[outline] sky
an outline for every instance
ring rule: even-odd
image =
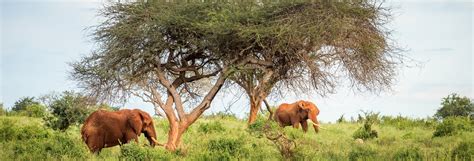
[[[441,99],[452,93],[456,93],[474,99],[473,36],[473,14],[474,2],[469,0],[408,0],[404,1],[388,1],[387,5],[392,5],[395,9],[394,20],[387,26],[394,30],[393,38],[399,45],[408,50],[403,53],[419,62],[408,64],[400,68],[396,83],[391,90],[377,94],[352,91],[344,86],[339,87],[336,93],[325,96],[290,94],[278,99],[270,99],[270,104],[277,105],[302,99],[314,102],[321,111],[319,119],[326,122],[333,122],[342,115],[348,118],[356,116],[361,110],[379,112],[384,115],[400,115],[418,118],[432,116],[440,106]],[[87,28],[96,25],[101,21],[96,12],[104,5],[102,0],[0,0],[0,101],[9,109],[20,97],[31,96],[36,97],[53,92],[60,92],[66,90],[77,90],[76,83],[68,78],[68,73],[71,69],[67,63],[78,60],[83,56],[90,54],[95,47]],[[230,107],[230,111],[240,117],[245,117],[249,111],[247,97],[238,93],[234,93],[230,90],[220,92],[206,113],[213,113]],[[129,108],[140,108],[152,113],[154,107],[137,99],[131,99],[122,107]],[[224,97],[230,95],[242,96],[240,98]]]

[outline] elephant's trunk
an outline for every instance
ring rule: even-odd
[[[156,132],[153,124],[151,124],[151,126],[148,130],[144,132],[145,136],[148,140],[151,146],[154,147],[156,145],[162,146],[161,145],[163,144],[158,143],[158,141],[156,139]]]
[[[320,132],[319,131],[320,126],[318,121],[317,118],[318,113],[319,115],[319,110],[315,109],[313,109],[310,111],[309,118],[310,119],[312,123],[316,133]]]

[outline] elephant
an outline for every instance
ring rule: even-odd
[[[308,128],[308,125],[307,120],[310,119],[310,121],[314,128],[316,133],[320,132],[319,131],[319,127],[320,127],[317,117],[318,116],[320,111],[319,110],[315,104],[311,102],[302,100],[300,100],[296,102],[291,104],[284,103],[280,105],[277,109],[274,114],[274,120],[282,127],[289,126],[293,126],[294,128],[298,128],[300,123],[302,127],[304,132],[307,132]]]
[[[81,129],[82,140],[86,143],[90,151],[94,153],[99,153],[104,148],[111,147],[127,143],[132,139],[138,142],[138,138],[142,132],[143,133],[153,148],[155,144],[160,145],[156,139],[156,134],[152,117],[147,113],[138,109],[125,109],[117,111],[111,111],[99,110],[90,114],[83,125]]]

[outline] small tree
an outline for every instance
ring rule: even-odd
[[[15,102],[11,110],[14,111],[18,112],[26,109],[26,107],[33,105],[37,105],[41,104],[37,101],[36,101],[34,97],[24,97]]]
[[[3,103],[0,103],[0,115],[6,115],[7,114],[7,110],[4,108]]]
[[[437,110],[436,114],[434,116],[439,119],[443,119],[450,116],[467,116],[472,118],[474,114],[474,105],[468,97],[462,97],[455,93],[454,93],[442,99],[441,108]]]
[[[54,129],[63,131],[67,129],[70,125],[82,123],[85,119],[96,107],[96,101],[90,98],[74,92],[70,91],[66,91],[60,94],[53,94],[45,96],[42,98],[45,102],[50,113],[50,114],[44,117],[45,123],[46,121],[46,126],[50,127]]]
[[[27,106],[24,110],[20,111],[21,116],[22,115],[25,115],[31,117],[43,117],[46,113],[46,107],[44,105],[40,104],[34,104]]]

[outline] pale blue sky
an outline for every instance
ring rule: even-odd
[[[361,110],[369,110],[379,112],[386,115],[404,115],[414,117],[423,117],[433,115],[439,106],[442,97],[454,92],[474,99],[473,56],[473,14],[474,2],[467,0],[452,1],[448,0],[422,0],[418,1],[396,1],[390,2],[396,7],[394,20],[391,24],[391,28],[395,30],[394,38],[403,47],[409,49],[405,54],[423,63],[421,67],[407,68],[401,68],[397,83],[393,88],[393,92],[386,92],[376,95],[369,93],[354,93],[341,86],[337,93],[323,98],[318,96],[297,96],[288,95],[283,99],[270,101],[275,105],[285,102],[290,102],[300,99],[310,100],[316,103],[321,110],[320,119],[324,121],[333,121],[343,114],[347,116],[354,116]],[[33,0],[1,0],[0,19],[1,28],[0,53],[0,102],[4,102],[6,107],[11,107],[15,101],[24,96],[38,96],[55,91],[75,89],[75,82],[68,80],[67,73],[70,69],[67,63],[76,60],[82,56],[90,53],[93,48],[93,44],[88,36],[89,32],[85,28],[97,24],[99,19],[96,15],[97,8],[101,7],[103,3],[92,0],[51,0],[47,1]],[[232,111],[242,117],[248,110],[247,100],[244,96],[232,106]],[[209,112],[219,111],[229,104],[229,99],[223,99],[224,93],[220,93],[213,103]],[[134,99],[127,103],[126,107],[144,109],[152,113],[152,106]]]

